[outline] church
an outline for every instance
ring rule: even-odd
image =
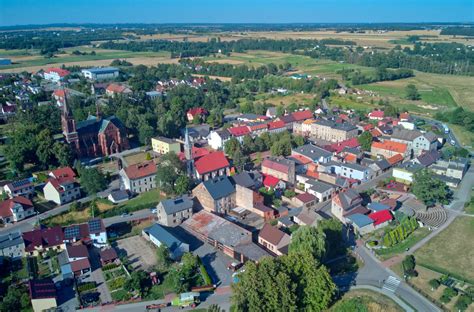
[[[125,128],[121,121],[115,116],[111,116],[106,118],[102,118],[98,110],[96,116],[89,116],[85,121],[76,122],[65,100],[62,111],[61,119],[63,134],[66,140],[70,145],[76,156],[80,158],[92,158],[102,156],[106,156],[129,149],[129,144]]]

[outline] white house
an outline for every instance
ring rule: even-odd
[[[84,69],[81,71],[84,77],[91,80],[98,80],[113,79],[119,76],[119,71],[117,68],[113,67],[98,67],[94,68]]]
[[[318,202],[323,202],[328,200],[331,199],[332,195],[335,190],[335,188],[331,185],[330,184],[315,180],[311,179],[309,179],[304,183],[305,185],[305,191],[310,194],[314,195],[318,200]]]
[[[0,203],[0,223],[7,224],[20,221],[35,214],[34,207],[32,203],[29,199],[22,196],[18,196],[11,199],[8,199]]]
[[[63,167],[50,172],[48,181],[43,189],[44,196],[46,200],[55,202],[56,204],[61,205],[79,199],[81,196],[80,187],[75,178],[76,176],[73,170],[69,167]]]
[[[231,136],[229,132],[225,129],[223,130],[211,131],[208,137],[208,143],[213,149],[218,150],[222,150],[224,147],[225,143],[229,140]]]
[[[64,79],[64,77],[65,77],[71,73],[67,70],[59,68],[50,68],[46,70],[45,70],[43,74],[43,76],[45,80],[49,80],[53,82],[58,82]]]
[[[362,181],[367,181],[371,176],[371,169],[367,167],[358,164],[348,163],[345,163],[341,164],[341,176],[348,178],[355,179]]]

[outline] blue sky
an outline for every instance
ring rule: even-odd
[[[0,25],[64,23],[169,23],[177,22],[184,23],[245,23],[249,22],[266,23],[280,23],[303,22],[307,23],[358,22],[474,22],[474,0],[328,0],[171,0],[6,0],[0,0]]]

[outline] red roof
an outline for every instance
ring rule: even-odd
[[[363,128],[364,131],[368,131],[372,129],[374,129],[375,126],[372,124],[366,124],[368,125],[364,125]]]
[[[110,84],[106,89],[107,91],[115,93],[121,93],[125,92],[128,88],[122,85],[116,84]]]
[[[313,113],[309,110],[306,110],[302,111],[298,111],[293,113],[292,115],[295,121],[300,121],[308,119],[313,118]]]
[[[382,133],[377,129],[373,129],[369,131],[371,132],[369,133],[371,133],[373,137],[378,137],[382,136]]]
[[[140,163],[128,166],[128,167],[124,169],[124,170],[126,174],[129,179],[137,179],[156,174],[157,170],[156,165],[153,161],[147,161],[149,162]]]
[[[59,184],[62,184],[66,182],[74,182],[75,180],[76,174],[71,167],[63,167],[63,168],[59,168],[50,172],[49,175],[57,180],[58,180]]]
[[[67,249],[67,253],[70,259],[71,258],[88,258],[89,256],[89,254],[86,246],[84,245],[68,245],[66,249]]]
[[[41,247],[45,248],[52,247],[59,245],[63,243],[64,235],[61,226],[54,226],[56,227],[42,229],[38,229],[31,231],[22,233],[25,245],[25,251],[28,252],[34,251],[36,247]]]
[[[279,179],[275,177],[270,175],[266,175],[264,178],[263,182],[264,186],[269,187],[273,187],[273,188],[277,186],[280,181]]]
[[[70,92],[63,89],[56,89],[55,91],[54,89],[53,96],[54,96],[58,98],[64,98],[66,92],[68,93]]]
[[[345,147],[354,148],[360,146],[359,142],[358,142],[357,138],[352,138],[350,139],[329,145],[325,146],[324,148],[329,151],[333,152],[338,153],[342,152]]]
[[[405,113],[401,113],[399,117],[401,121],[402,119],[402,121],[405,120],[409,120],[410,118],[410,114],[406,112]]]
[[[293,159],[297,162],[299,162],[304,165],[306,165],[312,163],[312,160],[299,154],[295,154],[288,157],[288,159]]]
[[[314,195],[307,193],[301,193],[303,194],[299,194],[295,197],[299,200],[304,203],[308,203],[313,201],[317,199],[316,198]]]
[[[277,129],[285,127],[285,122],[281,120],[279,120],[277,121],[269,122],[268,125],[268,129],[271,130]]]
[[[389,140],[387,140],[383,142],[373,142],[372,144],[372,148],[376,148],[393,151],[399,153],[405,153],[407,148],[407,145],[403,143],[393,141]]]
[[[403,156],[400,154],[395,154],[395,155],[387,159],[387,160],[392,166],[403,161]]]
[[[67,70],[59,68],[47,68],[49,69],[45,70],[45,73],[56,73],[61,77],[67,76],[67,75],[71,73]]]
[[[113,261],[118,258],[118,257],[117,253],[114,248],[110,248],[103,250],[100,252],[100,256],[101,260],[105,262],[109,261]]]
[[[22,196],[21,196],[16,197],[11,199],[8,199],[0,203],[0,216],[3,217],[7,217],[12,216],[12,209],[17,203],[23,206],[23,209],[29,209],[33,207],[32,201]]]
[[[220,152],[214,152],[204,156],[195,161],[195,167],[198,173],[202,175],[207,173],[216,171],[220,169],[229,167],[230,165],[228,161],[223,152],[219,151]]]
[[[381,210],[379,211],[368,214],[370,215],[367,216],[373,220],[374,220],[374,226],[384,223],[393,219],[392,215],[389,210]]]
[[[266,241],[275,246],[277,246],[280,242],[285,236],[285,233],[277,228],[273,226],[268,223],[266,223],[259,233],[259,237]]]
[[[199,115],[204,115],[208,113],[207,110],[201,107],[196,107],[188,110],[187,114],[188,114],[194,117],[194,116]]]
[[[369,117],[378,118],[383,118],[384,116],[384,111],[379,110],[375,110],[370,113],[369,112]]]
[[[267,158],[263,160],[262,164],[262,168],[264,167],[277,171],[287,174],[288,174],[289,170],[289,166],[287,166],[284,164],[272,160],[268,158]]]
[[[71,267],[71,270],[74,272],[78,272],[85,269],[90,269],[91,267],[91,265],[88,258],[84,258],[86,259],[81,259],[70,263]]]
[[[264,129],[267,129],[268,125],[265,123],[261,123],[259,124],[255,124],[250,126],[250,130],[253,131]]]
[[[194,147],[193,145],[192,150],[192,158],[195,160],[205,155],[206,155],[210,154],[209,150],[208,150],[204,148]],[[184,152],[180,152],[178,155],[181,161],[183,161],[185,160],[185,156]]]
[[[234,136],[242,136],[246,135],[250,133],[249,127],[247,126],[239,126],[235,127],[232,127],[228,129],[229,133]]]

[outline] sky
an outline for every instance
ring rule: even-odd
[[[0,0],[0,26],[35,24],[68,23],[367,23],[390,22],[474,22],[474,0],[285,0],[74,0]]]

